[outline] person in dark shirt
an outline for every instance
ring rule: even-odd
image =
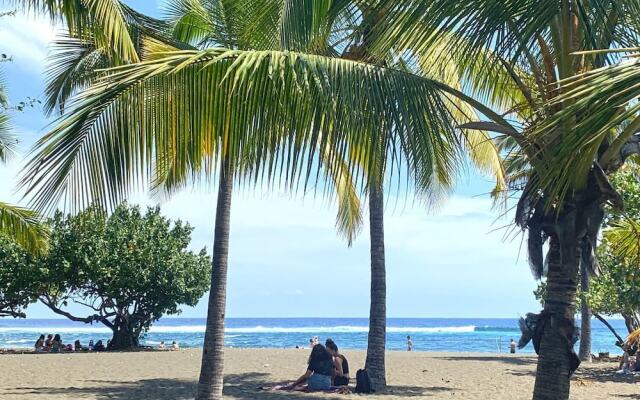
[[[332,379],[335,368],[332,355],[323,345],[317,343],[313,348],[309,358],[306,372],[292,384],[288,388],[293,388],[306,382],[308,385],[308,389],[312,391],[325,390],[329,390],[332,385]]]
[[[345,386],[349,384],[349,367],[348,362],[345,356],[339,353],[338,347],[335,342],[331,339],[327,339],[325,345],[327,349],[331,354],[334,360],[335,367],[335,371],[333,381],[333,386]]]

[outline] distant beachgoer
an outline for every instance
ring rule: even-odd
[[[350,380],[349,373],[349,366],[347,358],[343,355],[339,353],[338,347],[335,342],[331,339],[326,339],[325,346],[329,352],[333,356],[335,367],[335,373],[333,379],[333,386],[347,386]]]
[[[60,352],[63,348],[63,344],[61,338],[59,334],[56,334],[53,339],[51,343],[51,352],[56,353]]]
[[[36,352],[43,352],[44,350],[45,337],[42,333],[38,339],[35,344],[34,347]]]
[[[516,353],[517,343],[512,339],[511,338],[509,346],[510,352],[511,354],[515,354]]]
[[[164,341],[160,341],[160,345],[159,343],[158,348],[159,350],[163,350],[165,349],[165,345]]]
[[[73,351],[73,347],[72,344],[67,344],[65,347],[63,344],[63,349],[67,351]]]
[[[81,344],[80,340],[79,339],[74,342],[74,349],[75,351],[79,351],[83,350]]]
[[[172,342],[171,350],[173,351],[178,350],[180,349],[178,343],[175,341]]]
[[[306,372],[292,384],[285,387],[288,389],[293,389],[297,386],[306,382],[310,391],[330,390],[332,383],[332,377],[335,371],[333,359],[330,352],[321,344],[317,344],[313,348],[309,358]]]
[[[47,337],[47,338],[44,343],[44,351],[50,351],[52,346],[53,336],[52,334],[48,334]]]
[[[413,352],[413,342],[411,336],[408,335],[407,338],[407,351],[411,352],[412,350]]]
[[[88,349],[89,351],[93,351],[95,350],[94,341],[92,340],[89,341]]]
[[[94,349],[98,352],[102,352],[106,350],[106,349],[102,341],[103,340],[98,340],[98,342],[96,342]]]
[[[630,347],[628,344],[624,344],[622,348],[623,352],[622,358],[621,358],[619,366],[617,373],[626,373],[630,372],[631,368],[630,367]]]

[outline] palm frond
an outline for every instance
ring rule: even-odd
[[[27,250],[33,253],[41,253],[46,251],[48,247],[48,240],[49,234],[48,229],[41,219],[38,214],[31,210],[1,202],[0,203],[0,233],[4,234],[13,239]]]
[[[610,245],[615,256],[624,259],[632,260],[635,264],[640,258],[640,222],[630,218],[622,218],[617,221],[609,228],[604,231],[604,237]]]
[[[97,47],[94,41],[62,36],[57,38],[51,45],[46,73],[46,82],[44,110],[48,115],[58,109],[60,113],[64,112],[65,103],[74,93],[87,87],[97,76],[98,70],[110,66],[109,55],[102,49]]]
[[[99,46],[110,51],[124,62],[137,62],[139,59],[134,41],[131,36],[128,27],[127,19],[131,17],[130,8],[118,0],[9,0],[8,3],[27,11],[48,14],[55,20],[62,20],[66,22],[68,29],[75,37],[84,38],[88,35],[94,37]]]
[[[292,187],[311,178],[317,155],[323,153],[331,142],[333,166],[339,158],[347,161],[350,149],[359,148],[367,157],[366,169],[379,168],[381,155],[374,152],[371,137],[389,135],[385,153],[395,154],[388,163],[416,177],[416,185],[426,190],[436,182],[449,182],[459,166],[461,140],[452,121],[449,109],[450,98],[435,81],[396,70],[351,61],[291,52],[210,49],[202,52],[183,51],[167,54],[165,58],[112,69],[107,76],[72,100],[72,111],[60,119],[55,128],[38,143],[21,180],[37,209],[55,207],[65,195],[75,207],[82,207],[96,201],[108,206],[115,204],[134,186],[146,185],[160,175],[169,187],[182,184],[186,180],[212,176],[211,172],[221,158],[229,159],[239,177],[275,179],[280,175]],[[348,161],[349,170],[362,185],[362,170]]]
[[[15,153],[17,141],[12,131],[12,127],[10,117],[6,112],[2,111],[0,113],[0,162],[5,162]]]

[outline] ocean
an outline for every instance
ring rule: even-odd
[[[406,350],[406,335],[412,336],[415,351],[448,352],[472,352],[505,353],[511,338],[517,341],[520,335],[516,319],[463,319],[419,318],[388,318],[387,349],[392,350]],[[343,349],[366,349],[368,320],[364,318],[229,318],[226,322],[226,346],[245,348],[289,348],[308,346],[311,336],[318,336],[321,342],[330,337]],[[62,319],[5,319],[0,319],[0,348],[31,348],[40,334],[60,334],[64,343],[72,343],[78,338],[84,346],[91,340],[106,340],[111,337],[109,329],[99,324],[89,325]],[[142,345],[156,346],[162,341],[168,344],[175,340],[183,348],[202,347],[206,320],[187,318],[164,318],[154,324],[141,340]],[[593,320],[592,349],[594,353],[607,351],[619,355],[620,351],[614,344],[616,339],[601,322]],[[623,320],[610,320],[611,324],[622,336],[626,331]],[[522,352],[531,353],[533,349],[530,343]]]

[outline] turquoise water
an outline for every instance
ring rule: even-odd
[[[478,352],[506,352],[510,338],[518,339],[520,334],[516,319],[445,319],[423,318],[389,318],[387,332],[387,348],[391,350],[406,350],[406,336],[411,334],[415,351]],[[330,337],[343,349],[366,349],[367,318],[231,318],[226,321],[226,345],[230,347],[259,348],[292,348],[296,346],[308,346],[309,338],[318,335],[321,342]],[[61,334],[64,343],[71,343],[78,339],[85,345],[91,340],[106,340],[111,337],[109,329],[99,324],[89,325],[62,319],[17,319],[0,319],[0,348],[30,348],[40,334]],[[161,340],[168,344],[175,340],[184,348],[201,347],[204,335],[205,319],[163,318],[155,324],[142,340],[143,345],[156,346]],[[619,355],[619,350],[614,344],[616,339],[603,324],[594,319],[593,324],[592,352],[604,351]],[[622,335],[626,330],[622,320],[611,320],[612,325]],[[522,352],[534,352],[529,344]]]

